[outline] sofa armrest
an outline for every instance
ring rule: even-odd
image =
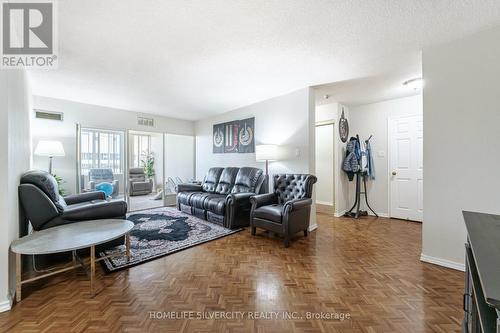
[[[278,198],[276,194],[274,193],[269,193],[265,194],[255,195],[251,196],[250,201],[252,205],[252,209],[255,209],[265,205],[269,205],[278,203]]]
[[[285,203],[283,207],[283,213],[286,214],[287,212],[291,212],[299,210],[305,208],[310,207],[312,204],[312,199],[308,198],[303,198],[305,199],[297,199],[291,200]]]
[[[250,192],[248,192],[243,193],[233,193],[229,194],[226,198],[226,205],[235,207],[246,206],[250,209],[251,201],[250,203],[250,198],[256,194],[251,192]]]
[[[177,187],[177,193],[182,192],[191,192],[202,191],[202,185],[185,183],[183,184],[178,184]]]
[[[73,208],[69,207],[63,212],[62,217],[64,219],[72,221],[80,221],[97,219],[116,218],[124,218],[126,214],[127,210],[127,206],[126,202],[121,200],[116,200],[118,201],[103,202],[81,206]]]
[[[72,195],[65,196],[64,199],[67,205],[71,205],[80,203],[87,202],[94,200],[106,200],[104,192],[100,191],[95,191],[97,192],[89,192],[80,194]]]

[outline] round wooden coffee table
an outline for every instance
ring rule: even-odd
[[[133,222],[127,220],[117,219],[101,219],[67,224],[35,232],[12,242],[10,247],[12,252],[16,253],[16,299],[19,303],[21,299],[21,288],[22,284],[28,283],[39,279],[80,267],[82,267],[87,272],[82,260],[76,255],[76,251],[85,248],[90,248],[90,289],[92,298],[95,294],[95,263],[108,257],[95,258],[95,246],[102,244],[120,237],[125,236],[126,254],[130,259],[130,239],[129,232],[134,226]],[[71,251],[73,254],[73,262],[71,266],[52,271],[48,273],[24,280],[21,279],[22,270],[21,259],[21,255],[36,255],[60,253]]]

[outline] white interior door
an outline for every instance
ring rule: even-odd
[[[391,217],[418,221],[423,221],[423,121],[421,116],[412,116],[410,117],[404,117],[390,120],[390,193]]]

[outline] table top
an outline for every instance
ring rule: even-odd
[[[85,221],[62,225],[36,232],[16,240],[11,243],[11,250],[15,253],[28,255],[39,254],[48,254],[76,250],[86,248],[104,243],[120,237],[128,233],[134,226],[133,222],[121,219],[103,219],[97,220]]]
[[[463,211],[463,213],[468,234],[468,238],[476,265],[478,272],[479,278],[486,302],[491,306],[500,309],[500,216],[496,215]]]

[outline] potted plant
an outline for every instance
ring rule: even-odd
[[[154,177],[155,175],[154,164],[155,162],[153,153],[148,153],[145,157],[141,162],[143,166],[145,175],[148,179],[152,180],[153,184],[153,188],[155,188],[155,181]]]

